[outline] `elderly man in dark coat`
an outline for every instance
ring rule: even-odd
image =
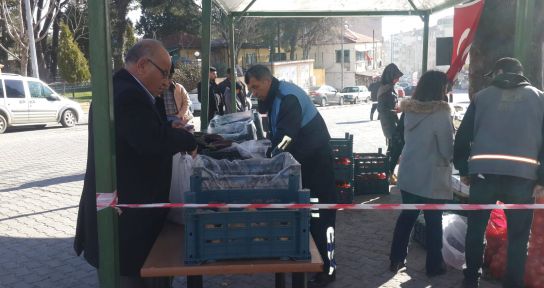
[[[168,74],[170,66],[170,57],[159,41],[145,39],[139,42],[128,51],[125,60],[125,68],[116,73],[113,78],[116,143],[116,175],[119,203],[145,203],[168,202],[173,153],[196,150],[196,142],[192,134],[183,129],[180,121],[167,122],[163,100],[158,97],[168,85]],[[149,282],[139,277],[139,271],[163,225],[167,213],[167,209],[125,209],[119,216],[119,247],[121,282],[121,287],[148,287]],[[89,150],[84,187],[80,204],[74,247],[79,256],[83,250],[85,258],[93,266],[98,267],[98,252],[96,214],[96,195],[92,120],[92,116],[89,125]]]

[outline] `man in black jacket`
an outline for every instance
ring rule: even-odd
[[[258,108],[260,113],[268,113],[271,143],[274,148],[290,152],[301,165],[302,179],[302,187],[311,190],[311,198],[319,198],[319,203],[336,203],[332,150],[329,143],[330,137],[325,122],[304,90],[294,84],[274,78],[266,66],[260,65],[255,65],[248,70],[245,76],[245,81],[249,88],[259,101]],[[310,287],[322,287],[335,280],[334,240],[335,218],[335,210],[320,210],[311,220],[311,232],[324,263],[324,271],[316,275],[310,283]]]
[[[381,85],[381,78],[377,75],[373,80],[375,81],[371,83],[368,88],[371,93],[371,97],[372,105],[370,115],[370,120],[373,121],[373,116],[378,106],[378,91]],[[378,118],[379,120],[379,115]]]
[[[498,200],[508,204],[528,204],[534,202],[533,194],[541,193],[544,188],[544,137],[544,94],[532,86],[523,75],[523,67],[516,58],[502,58],[496,62],[494,68],[488,75],[494,76],[491,86],[478,92],[469,106],[455,138],[454,151],[454,166],[459,170],[462,182],[470,186],[469,204],[493,204]],[[533,211],[529,210],[505,210],[508,224],[508,261],[503,286],[511,288],[523,287],[525,262],[527,255],[527,246]],[[481,266],[483,261],[484,243],[484,235],[490,214],[489,210],[469,211],[465,253],[467,267],[464,271],[464,287],[478,287]]]
[[[216,82],[217,72],[216,68],[212,66],[209,70],[209,87],[208,110],[208,121],[212,119],[216,113],[223,116],[224,110],[224,104],[222,100],[222,95]],[[199,82],[197,87],[198,99],[202,104],[201,86],[201,82]]]
[[[127,53],[125,60],[125,68],[116,73],[113,78],[116,143],[116,174],[118,199],[119,203],[157,203],[168,202],[172,167],[172,155],[178,152],[196,150],[196,142],[192,134],[182,129],[182,125],[179,120],[172,122],[167,122],[163,100],[158,97],[168,86],[168,74],[170,66],[170,57],[159,41],[146,39],[138,42]],[[162,228],[168,209],[124,209],[119,216],[119,251],[121,287],[149,287],[152,281],[156,286],[156,281],[143,280],[138,274],[155,240]],[[93,133],[93,122],[91,117],[89,123],[89,140],[87,168],[79,210],[74,247],[79,256],[84,250],[85,259],[93,266],[98,267],[98,255],[96,209],[96,196]],[[163,285],[169,288],[169,282]]]

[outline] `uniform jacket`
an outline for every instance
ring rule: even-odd
[[[542,165],[544,158],[543,136],[544,132],[544,94],[536,88],[532,87],[526,78],[517,74],[505,73],[497,76],[488,88],[482,90],[476,94],[465,115],[456,136],[455,145],[454,163],[461,175],[476,174],[489,174],[513,176],[533,180],[538,180],[540,184],[544,184],[544,172]]]
[[[116,170],[117,190],[119,203],[145,203],[168,202],[170,186],[173,154],[184,151],[190,151],[196,149],[196,142],[192,134],[184,130],[171,128],[171,123],[166,121],[163,99],[157,98],[155,103],[128,71],[121,69],[113,77],[116,144]],[[123,209],[123,213],[119,217],[119,251],[121,275],[130,276],[139,275],[139,270],[143,264],[163,224],[168,211],[164,209]],[[91,117],[89,125],[89,149],[84,187],[80,204],[75,242],[76,253],[85,252],[85,257],[92,265],[97,266],[98,260],[96,221],[95,179],[94,150],[92,129],[93,125]]]
[[[404,137],[405,143],[400,158],[398,176],[398,185],[401,190],[426,198],[437,199],[452,199],[451,182],[452,169],[450,164],[453,154],[453,127],[450,115],[450,109],[447,102],[439,101],[423,102],[409,99],[401,102],[401,109],[404,113]]]
[[[287,152],[290,152],[301,165],[303,188],[311,189],[311,196],[319,198],[319,203],[336,203],[336,199],[332,153],[329,142],[330,138],[325,122],[305,92],[296,85],[273,78],[270,90],[266,101],[259,103],[258,108],[261,113],[267,112],[269,116],[269,127],[273,130],[269,133],[273,147],[276,147],[286,134],[293,140],[287,148]]]

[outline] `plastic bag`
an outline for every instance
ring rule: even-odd
[[[284,189],[288,188],[289,180],[289,175],[297,175],[301,184],[300,177],[301,174],[300,165],[290,153],[283,153],[271,158],[262,159],[257,158],[229,161],[224,159],[220,160],[215,159],[200,154],[195,160],[193,167],[193,175],[197,175],[202,177],[202,190],[208,190],[241,189],[256,189],[260,188],[269,189],[277,188]]]
[[[246,141],[239,143],[234,143],[229,147],[220,150],[217,152],[226,152],[237,151],[242,159],[257,158],[266,158],[266,151],[270,148],[271,144],[270,140],[265,139],[263,140],[252,140]]]
[[[445,263],[456,269],[462,270],[465,263],[465,240],[467,228],[466,220],[461,216],[454,214],[443,215],[442,223],[443,229],[443,242],[442,253]]]
[[[207,128],[208,133],[218,134],[226,139],[236,141],[253,140],[257,140],[257,129],[254,122],[253,111],[243,111],[245,112],[234,113],[223,115],[217,115],[212,118]]]
[[[248,120],[252,120],[254,116],[252,111],[245,111],[243,112],[233,113],[222,115],[216,115],[210,120],[209,127],[216,127],[221,126],[232,123],[239,122],[244,122]]]
[[[501,279],[505,272],[507,256],[506,254],[507,248],[507,222],[504,210],[498,209],[494,209],[491,213],[485,235],[486,239],[486,244],[484,256],[484,266],[488,266],[490,269],[490,274],[497,279]],[[497,204],[504,204],[501,202],[497,202]]]
[[[529,243],[528,255],[526,263],[525,276],[525,287],[532,288],[537,288],[544,287],[544,210],[534,210],[532,228]],[[536,204],[544,204],[544,197],[536,197]]]
[[[184,193],[190,191],[190,179],[192,172],[193,161],[192,157],[186,154],[178,153],[174,155],[173,160],[171,183],[170,190],[169,199],[171,203],[184,203]],[[183,209],[177,208],[171,208],[169,214],[168,219],[176,223],[183,224]]]

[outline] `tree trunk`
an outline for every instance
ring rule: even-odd
[[[297,38],[297,34],[293,33],[291,36],[289,43],[290,45],[290,60],[292,61],[296,60],[295,58],[296,54]]]
[[[22,76],[27,76],[28,70],[28,37],[26,31],[26,27],[24,15],[26,7],[22,4],[22,0],[19,8],[20,15],[19,13],[19,32],[21,37],[21,41],[18,45],[19,47],[20,59],[20,72]]]
[[[523,63],[524,67],[524,73],[527,78],[531,81],[532,85],[542,90],[543,88],[543,70],[542,72],[544,57],[543,52],[544,30],[536,27],[542,27],[544,24],[544,1],[536,1],[535,18],[535,34],[532,38],[532,43],[527,43],[528,49],[528,58],[529,60]]]
[[[471,97],[480,90],[488,86],[490,79],[483,78],[483,75],[492,69],[495,61],[503,57],[514,57],[514,51],[516,14],[516,1],[506,0],[486,1],[484,8],[476,35],[470,51],[470,65],[469,72],[470,84],[469,93]],[[536,35],[532,38],[532,42],[527,44],[529,47],[529,59],[535,59],[529,63],[524,63],[524,73],[535,87],[542,88],[542,42],[544,33],[542,29],[537,29]],[[537,11],[535,27],[542,27],[544,24],[544,5],[541,1],[537,1]]]
[[[114,62],[114,72],[122,68],[124,63],[123,54],[124,40],[124,34],[126,30],[127,24],[126,17],[131,0],[116,0],[112,3],[113,5],[112,14],[111,18],[112,22],[112,54]]]
[[[60,30],[60,21],[62,17],[62,13],[60,12],[59,12],[53,23],[53,30],[52,34],[50,62],[49,69],[50,67],[50,76],[53,82],[54,81],[55,81],[57,75],[58,53],[59,40]]]

